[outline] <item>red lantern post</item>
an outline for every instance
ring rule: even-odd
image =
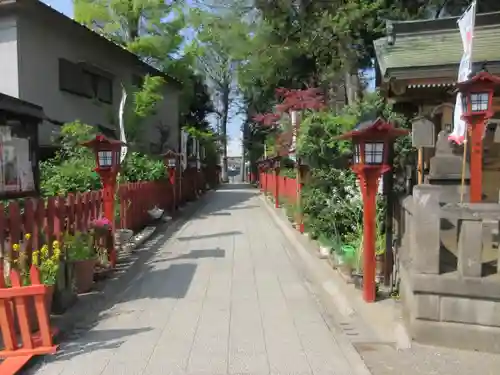
[[[112,226],[112,231],[114,234],[115,224],[115,204],[116,178],[120,168],[120,157],[121,147],[125,145],[122,141],[111,140],[102,135],[98,135],[92,140],[81,144],[93,150],[95,154],[97,166],[95,170],[100,176],[103,189],[103,205],[105,218],[109,220]],[[113,268],[116,266],[117,256],[114,244],[108,256],[110,263]]]
[[[471,134],[472,145],[471,150],[470,175],[470,199],[471,203],[478,203],[482,201],[482,177],[483,167],[482,163],[483,155],[483,146],[482,141],[487,120],[491,118],[494,114],[492,102],[495,86],[500,85],[500,77],[495,76],[485,71],[481,71],[473,77],[466,81],[457,83],[462,99],[462,119],[467,122],[469,134]]]
[[[265,171],[264,165],[263,161],[259,161],[257,164],[259,174],[258,175],[258,182],[260,191],[263,192],[264,190],[264,184],[262,180],[263,175]]]
[[[176,173],[178,162],[179,154],[171,150],[169,150],[161,156],[163,157],[165,167],[168,169],[169,179],[170,184],[172,187],[172,195],[173,193],[172,202],[172,206],[171,211],[172,213],[177,210],[176,177]]]
[[[375,233],[376,229],[376,197],[379,180],[382,174],[392,169],[388,162],[389,143],[399,136],[408,134],[408,130],[395,128],[385,120],[380,118],[373,122],[371,121],[359,124],[354,130],[335,138],[339,140],[352,140],[354,148],[352,170],[357,174],[360,184],[363,200],[363,297],[366,302],[374,302],[376,298],[376,287],[375,283],[376,269]]]
[[[301,192],[304,187],[306,179],[308,174],[309,168],[307,165],[303,164],[301,159],[299,158],[297,161],[298,174],[297,185],[297,205],[299,212],[297,220],[298,225],[298,229],[301,234],[305,232],[304,220],[302,200]]]
[[[280,207],[279,198],[279,178],[280,174],[281,162],[280,157],[275,157],[273,160],[273,166],[275,177],[275,193],[274,191],[275,199],[275,208],[279,208]]]
[[[264,164],[265,176],[264,175],[265,181],[264,186],[265,186],[264,190],[266,194],[268,191],[269,185],[268,176],[268,172],[271,166],[270,167],[270,162],[271,161],[267,160],[263,162],[265,163]]]

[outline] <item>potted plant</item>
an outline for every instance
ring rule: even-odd
[[[104,236],[108,235],[111,230],[112,226],[112,224],[110,220],[105,217],[100,217],[102,218],[96,219],[91,223],[92,230],[93,229],[96,236]]]
[[[96,265],[98,269],[98,272],[96,276],[103,276],[108,275],[112,269],[109,259],[108,249],[112,248],[114,244],[114,240],[111,229],[111,224],[109,220],[105,218],[95,219],[92,223],[93,235],[93,246],[95,250],[97,257],[97,261]]]
[[[64,238],[64,248],[68,261],[72,263],[74,268],[76,290],[78,294],[85,293],[89,291],[92,288],[94,275],[94,269],[97,262],[95,250],[93,244],[93,236],[89,233],[76,232],[74,235],[67,233]]]
[[[325,259],[329,257],[331,253],[334,246],[333,245],[333,241],[328,238],[328,236],[323,233],[320,233],[318,237],[319,250],[319,254],[320,258]]]
[[[57,278],[58,273],[60,266],[61,249],[59,241],[52,241],[52,251],[50,251],[49,246],[46,244],[42,246],[40,250],[37,250],[32,253],[32,264],[39,268],[41,275],[42,283],[49,288],[51,292],[46,302],[50,302],[49,306],[51,306],[53,293]]]
[[[77,296],[75,282],[74,264],[68,260],[68,256],[64,250],[60,257],[58,274],[56,278],[56,283],[54,287],[52,306],[52,312],[56,314],[62,314],[77,301]]]

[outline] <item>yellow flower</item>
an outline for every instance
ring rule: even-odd
[[[47,257],[49,252],[49,249],[47,245],[43,245],[40,251],[42,255],[42,257]]]
[[[25,239],[28,240],[31,238],[31,234],[30,233],[26,233],[25,235]]]
[[[56,240],[54,240],[52,246],[53,244],[53,248],[59,248],[60,245],[58,241]]]
[[[57,248],[55,248],[53,254],[53,260],[56,261],[59,259],[60,255],[60,250]]]
[[[39,260],[39,253],[40,252],[36,251],[34,253],[33,251],[32,258],[32,262],[33,264],[38,266]]]
[[[17,252],[18,250],[19,252],[20,245],[18,244],[14,244],[13,246],[13,250]]]

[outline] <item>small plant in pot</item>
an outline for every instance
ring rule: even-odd
[[[111,223],[108,219],[104,218],[100,218],[92,222],[93,243],[93,247],[97,256],[97,267],[102,271],[109,272],[111,269],[111,264],[109,260],[109,255],[108,250],[114,246],[114,241],[112,233],[112,227]]]
[[[77,293],[79,294],[88,292],[92,288],[94,275],[94,271],[97,261],[96,253],[93,244],[93,237],[91,233],[76,232],[74,235],[67,233],[64,238],[64,249],[69,262],[73,263]]]
[[[319,253],[320,258],[326,259],[330,256],[332,249],[333,247],[334,249],[334,244],[332,240],[325,234],[324,233],[320,233],[318,237]]]
[[[101,217],[101,218],[94,220],[91,224],[92,228],[94,231],[96,236],[106,236],[111,231],[112,225],[111,221],[106,218],[107,217]]]

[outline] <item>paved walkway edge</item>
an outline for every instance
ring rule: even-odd
[[[338,292],[335,283],[326,283],[318,282],[315,276],[316,265],[314,263],[315,260],[308,250],[302,246],[302,244],[296,240],[295,235],[296,230],[292,228],[289,224],[280,218],[276,210],[272,207],[265,197],[261,194],[260,198],[263,205],[269,213],[275,223],[293,247],[296,253],[301,259],[306,272],[306,277],[313,282],[315,289],[323,292],[319,296],[315,293],[319,300],[321,307],[327,311],[322,311],[323,318],[332,332],[346,358],[355,370],[355,375],[371,375],[371,373],[359,354],[348,339],[340,332],[333,321],[332,317],[339,314],[328,307],[329,303],[326,303],[326,298],[331,297],[336,299],[335,303],[339,309],[345,310],[341,313],[353,314],[353,310],[349,305],[347,300],[343,298],[342,294]],[[292,259],[294,254],[289,254]]]
[[[318,271],[318,263],[322,263],[328,270],[327,278],[321,281],[320,284],[325,291],[333,300],[337,310],[343,317],[348,318],[357,314],[363,321],[367,325],[370,330],[374,331],[379,342],[392,342],[400,350],[411,348],[412,341],[402,321],[401,313],[400,309],[394,307],[394,302],[390,300],[385,301],[374,304],[366,304],[362,299],[360,293],[356,292],[353,295],[352,285],[348,285],[343,275],[339,272],[332,268],[328,261],[322,261],[312,254],[311,247],[316,247],[311,239],[307,236],[301,234],[293,228],[288,225],[288,221],[284,214],[281,210],[277,210],[261,195],[265,205],[279,223],[286,236],[295,246],[300,245],[299,253],[309,258],[309,264],[316,263],[311,266],[313,270]],[[325,273],[325,269],[321,270]]]

